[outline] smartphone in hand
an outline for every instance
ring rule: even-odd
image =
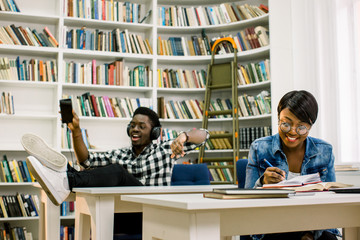
[[[61,113],[62,123],[71,123],[73,118],[72,109],[72,104],[71,99],[61,99],[60,102],[60,109]]]

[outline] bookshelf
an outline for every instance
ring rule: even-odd
[[[269,26],[269,14],[254,18],[231,23],[202,26],[158,26],[158,7],[168,7],[176,5],[184,7],[199,6],[203,7],[219,5],[219,1],[213,0],[209,1],[199,0],[192,1],[142,0],[130,2],[141,5],[140,18],[144,17],[151,9],[151,13],[143,23],[119,22],[111,20],[100,20],[82,17],[71,17],[66,14],[68,7],[66,0],[36,0],[32,1],[16,0],[21,12],[0,12],[0,26],[14,25],[32,28],[42,31],[43,27],[47,26],[59,43],[59,48],[0,44],[0,57],[7,57],[15,60],[18,56],[23,60],[36,59],[46,61],[56,61],[57,67],[57,82],[22,81],[6,79],[0,81],[0,87],[2,91],[11,92],[14,98],[15,114],[11,116],[0,112],[0,124],[7,127],[2,130],[0,141],[0,151],[5,153],[10,157],[16,156],[25,158],[26,154],[20,143],[21,136],[26,132],[32,132],[41,136],[49,145],[62,152],[71,160],[75,160],[75,155],[70,153],[72,149],[62,148],[61,129],[58,101],[65,95],[79,96],[87,92],[97,96],[107,96],[111,98],[149,98],[151,106],[157,111],[157,97],[164,97],[165,101],[172,100],[177,101],[193,99],[204,100],[205,88],[158,88],[157,68],[166,68],[194,70],[207,70],[211,55],[191,56],[174,56],[158,55],[157,41],[159,36],[164,39],[171,37],[185,37],[189,39],[194,35],[200,37],[203,28],[210,39],[228,33],[234,34],[238,31],[253,26]],[[63,62],[75,62],[81,64],[86,64],[95,60],[97,66],[111,63],[120,59],[124,61],[124,66],[132,69],[139,65],[149,66],[152,71],[152,84],[145,87],[117,86],[69,83],[65,81],[66,71]],[[110,32],[117,28],[140,36],[144,39],[148,39],[154,54],[141,54],[125,52],[100,51],[66,48],[66,31],[73,29],[80,29],[84,27],[88,30],[101,30],[105,32]],[[125,117],[120,118],[80,116],[81,126],[87,130],[92,144],[97,148],[91,151],[98,151],[127,146],[131,143],[124,131],[130,119]],[[249,50],[238,53],[238,63],[243,64],[270,58],[270,46],[264,46],[259,48]],[[163,127],[179,131],[201,127],[201,119],[160,119]],[[256,116],[240,117],[240,127],[271,126],[271,114]],[[263,90],[271,91],[271,81],[238,86],[239,94],[257,95]],[[59,218],[58,212],[46,226],[47,230],[39,239],[58,239],[60,230],[58,230]],[[232,124],[230,119],[212,119],[208,122],[213,130],[224,129]],[[46,206],[46,215],[59,210],[42,196],[41,200]],[[267,5],[268,0],[256,1],[222,1],[226,2],[243,4],[247,3],[256,5],[263,4]],[[226,156],[231,154],[231,150],[213,150],[208,153],[215,156]],[[233,59],[233,53],[216,56],[216,61],[227,61]],[[199,153],[195,151],[180,161],[191,159],[193,162]],[[228,98],[227,93],[219,91],[215,97]],[[240,149],[240,156],[247,157],[247,149]],[[72,221],[71,217],[59,221],[68,223]],[[31,187],[25,185],[25,189],[31,191]],[[0,185],[0,190],[7,187]]]
[[[5,224],[9,224],[11,228],[22,228],[32,235],[33,239],[39,239],[39,227],[40,215],[35,216],[31,216],[23,217],[25,216],[11,217],[9,216],[0,218],[0,228],[5,230]],[[36,195],[40,196],[40,189],[38,183],[26,183],[0,183],[0,190],[2,198],[6,198],[3,196],[15,196],[17,193],[22,194],[32,195]]]
[[[194,35],[201,36],[201,31],[204,30],[210,39],[225,33],[235,34],[239,29],[247,28],[251,26],[268,26],[269,22],[269,14],[263,16],[251,19],[225,24],[206,26],[188,26],[184,27],[174,26],[157,26],[157,35],[164,39],[171,37],[184,37],[187,39]],[[210,62],[211,56],[207,55],[195,56],[175,56],[157,55],[157,67],[163,69],[179,68],[199,71],[203,69],[207,70],[207,66]],[[205,88],[166,88],[156,87],[156,97],[164,97],[165,103],[170,100],[177,101],[195,99],[204,100]],[[258,48],[238,52],[238,64],[244,64],[270,58],[270,45]],[[201,119],[162,119],[162,123],[163,127],[180,131],[186,129],[190,129],[194,127],[201,127]],[[243,128],[271,126],[271,114],[265,114],[256,116],[240,117],[239,125]],[[264,82],[246,85],[239,85],[238,90],[239,96],[243,94],[253,95],[257,95],[263,90],[271,91],[271,81]],[[209,130],[216,130],[231,129],[232,120],[228,118],[223,119],[209,119]],[[215,5],[219,3],[208,1],[183,1],[177,5],[185,7],[202,6],[202,7]],[[207,156],[211,157],[224,156],[231,156],[231,150],[211,150],[206,152]],[[228,53],[229,54],[217,55],[215,59],[216,62],[226,62],[232,60],[234,54]],[[189,160],[193,162],[197,159],[198,151],[195,151],[179,161],[180,162]],[[158,1],[158,6],[168,8],[175,4],[170,1]],[[227,91],[219,91],[213,98],[229,98]],[[248,149],[240,149],[240,157],[247,157]],[[252,1],[251,4],[267,4],[267,1]],[[243,1],[239,4],[247,3],[247,1]]]

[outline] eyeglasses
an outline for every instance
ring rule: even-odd
[[[300,135],[306,135],[309,131],[309,130],[306,126],[302,125],[300,125],[295,128],[296,133]],[[283,122],[279,124],[280,126],[281,131],[285,133],[286,133],[290,132],[292,128],[290,124],[286,122]]]

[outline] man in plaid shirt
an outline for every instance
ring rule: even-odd
[[[127,128],[127,132],[133,145],[130,147],[112,150],[104,153],[89,153],[82,138],[78,117],[73,110],[73,120],[68,125],[72,132],[74,147],[78,162],[86,169],[83,171],[77,171],[68,165],[66,157],[60,153],[52,149],[40,138],[32,134],[25,134],[22,138],[22,143],[26,151],[32,156],[27,157],[27,162],[36,179],[41,185],[49,197],[55,205],[60,205],[67,197],[73,187],[98,187],[121,186],[159,186],[170,185],[172,168],[176,159],[183,156],[188,152],[205,143],[209,135],[207,130],[201,129],[194,129],[190,131],[180,133],[176,139],[159,143],[154,143],[151,141],[158,138],[161,131],[161,127],[158,116],[155,112],[148,108],[142,107],[138,107],[135,111],[132,119]]]

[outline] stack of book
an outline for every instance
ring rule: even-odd
[[[23,26],[16,27],[13,23],[11,25],[0,27],[0,39],[1,43],[12,45],[19,45],[43,47],[58,47],[59,43],[48,28],[46,26],[43,30],[43,32],[39,32],[35,29],[32,30],[28,27],[21,27]]]
[[[294,195],[296,193],[292,190],[278,189],[252,189],[230,188],[221,188],[219,189],[213,189],[213,192],[205,193],[204,192],[204,197],[208,198],[225,199],[242,199],[263,198],[287,198]]]

